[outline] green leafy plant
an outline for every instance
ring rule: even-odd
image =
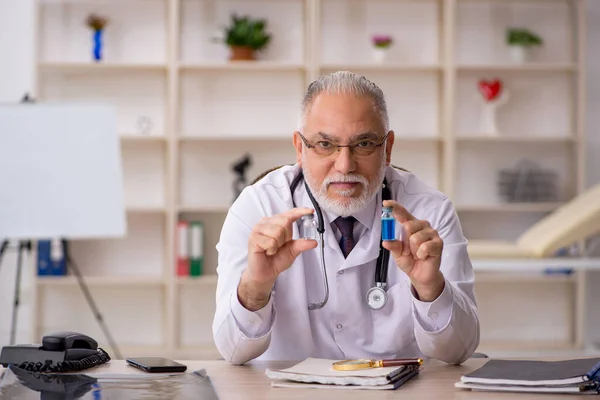
[[[231,24],[225,28],[225,35],[224,40],[227,45],[232,46],[249,47],[255,50],[261,50],[269,44],[271,37],[270,33],[266,33],[267,21],[263,19],[253,19],[248,16],[239,16],[234,13],[231,17]]]
[[[509,28],[507,31],[506,40],[508,45],[515,46],[531,47],[535,46],[539,46],[543,44],[542,40],[539,36],[532,32],[527,29],[521,28]]]

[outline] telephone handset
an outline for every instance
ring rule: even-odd
[[[104,350],[98,347],[97,341],[86,335],[80,333],[68,331],[60,331],[45,335],[42,339],[42,345],[27,345],[5,346],[0,354],[0,365],[4,366],[13,365],[29,371],[42,372],[60,372],[73,371],[85,369],[108,362],[111,358]]]

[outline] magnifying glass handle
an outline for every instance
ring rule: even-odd
[[[383,360],[377,361],[377,366],[382,367],[402,366],[405,365],[420,365],[424,362],[422,358],[407,358],[405,359],[397,359]]]

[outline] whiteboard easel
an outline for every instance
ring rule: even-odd
[[[118,136],[116,111],[111,106],[82,104],[25,104],[0,104],[0,238],[29,239],[44,239],[58,237],[65,239],[92,239],[122,237],[126,232],[126,222],[120,142]]]

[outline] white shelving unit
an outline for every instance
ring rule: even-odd
[[[122,146],[129,233],[125,240],[73,241],[72,253],[83,272],[107,322],[125,355],[148,353],[179,357],[217,357],[211,333],[217,255],[214,247],[233,194],[231,164],[247,153],[253,157],[248,179],[275,165],[295,162],[291,134],[296,126],[298,106],[306,86],[319,75],[338,70],[350,70],[367,75],[385,91],[396,140],[392,162],[413,171],[454,199],[468,239],[514,239],[532,223],[584,189],[584,0],[227,0],[38,0],[37,100],[107,101],[118,106]],[[549,344],[549,348],[582,345],[581,318],[571,321],[570,316],[581,300],[583,276],[494,274],[478,271],[478,289],[482,320],[482,348],[491,343],[507,349]],[[73,277],[37,279],[36,336],[53,329],[81,330],[104,342]],[[502,203],[496,193],[496,172],[501,168],[509,168],[525,157],[559,173],[560,198],[554,203]],[[227,23],[231,12],[267,18],[274,39],[258,61],[229,63],[227,47],[211,42],[214,33]],[[175,276],[174,228],[178,219],[201,219],[205,225],[205,275],[196,279]],[[501,78],[512,97],[497,114],[501,136],[489,138],[478,133],[477,80]],[[530,64],[511,64],[504,43],[504,29],[511,25],[528,26],[546,41]],[[99,63],[91,62],[91,35],[84,22],[90,12],[105,15],[109,20],[105,40],[105,59]],[[395,42],[384,65],[372,62],[369,37],[378,33],[393,35]],[[141,118],[151,119],[150,132],[140,132]],[[504,303],[508,290],[512,303],[521,295],[518,305]],[[539,298],[530,311],[521,304]],[[514,308],[524,311],[514,317]]]

